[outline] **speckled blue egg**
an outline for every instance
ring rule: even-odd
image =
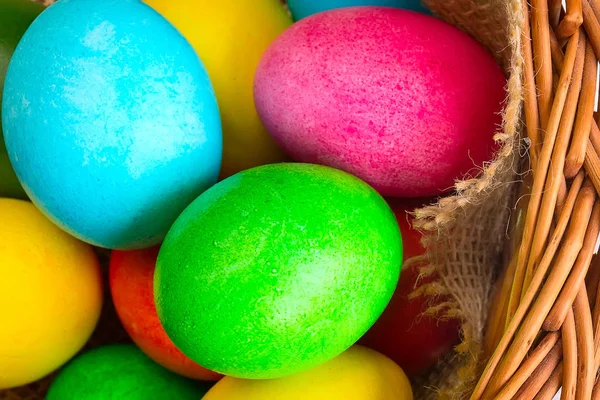
[[[222,145],[221,127],[217,102],[206,71],[190,44],[162,16],[138,0],[61,0],[42,13],[24,35],[15,52],[8,69],[3,96],[2,120],[7,150],[16,173],[33,202],[58,225],[75,236],[94,245],[116,249],[130,249],[147,247],[160,242],[175,219],[188,204],[217,180],[221,161]]]
[[[421,0],[288,0],[287,2],[295,22],[313,14],[328,10],[346,7],[359,6],[383,6],[401,8],[428,14],[431,12],[421,3]]]

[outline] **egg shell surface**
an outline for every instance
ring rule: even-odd
[[[336,358],[305,372],[284,378],[269,380],[248,380],[226,377],[210,390],[203,400],[303,400],[307,399],[316,400],[331,400],[335,399],[352,400],[409,400],[413,399],[410,382],[400,367],[384,356],[372,350],[359,346],[353,346]]]
[[[214,87],[219,104],[223,129],[223,157],[221,176],[226,177],[243,170],[265,164],[283,161],[288,159],[263,126],[256,111],[253,94],[253,82],[256,68],[262,55],[272,41],[288,27],[292,24],[292,20],[279,0],[182,0],[143,0],[170,21],[186,38],[194,47],[207,69]]]
[[[505,77],[492,57],[480,44],[458,29],[433,17],[400,9],[381,7],[354,7],[326,11],[302,20],[283,33],[269,48],[260,62],[255,79],[255,97],[258,112],[267,129],[289,154],[298,161],[328,165],[350,172],[368,182],[383,195],[396,197],[423,197],[437,195],[452,188],[456,179],[477,173],[483,162],[491,158],[494,150],[493,134],[501,119],[501,104],[504,98]]]
[[[70,236],[53,224],[28,201],[0,198],[0,327],[0,391],[31,383],[49,374],[64,364],[82,348],[92,334],[100,315],[103,299],[102,280],[99,263],[91,247]]]
[[[153,360],[164,367],[176,373],[189,378],[205,380],[217,380],[222,376],[202,367],[185,356],[173,343],[167,335],[158,318],[154,299],[153,284],[154,273],[158,254],[158,246],[148,249],[129,251],[112,251],[110,258],[109,280],[112,298],[119,317],[126,331],[139,348]]]
[[[64,368],[55,379],[50,386],[46,400],[176,400],[199,400],[208,390],[208,385],[187,379],[167,370],[155,363],[138,348],[132,345],[123,344],[100,347],[87,352],[77,357]]]
[[[11,57],[20,39],[31,23],[44,9],[43,5],[27,0],[3,0],[1,6],[2,11],[0,14],[0,111],[2,107],[2,94],[6,72]],[[27,197],[15,174],[7,154],[0,122],[0,197],[8,197],[24,199]]]
[[[278,378],[300,372],[316,366],[338,355],[355,343],[375,321],[387,304],[397,284],[401,265],[401,237],[393,214],[383,199],[368,185],[347,173],[323,166],[282,163],[253,168],[237,174],[213,186],[186,209],[171,228],[160,250],[155,273],[155,297],[159,318],[170,338],[183,353],[208,369],[235,377],[254,379]]]
[[[430,13],[428,9],[418,0],[286,0],[295,21],[302,19],[314,14],[328,10],[347,7],[358,6],[380,6],[393,7],[411,10],[423,13]]]
[[[217,180],[220,165],[222,144],[218,106],[207,74],[193,49],[171,24],[149,7],[136,0],[62,0],[50,7],[37,18],[24,35],[11,60],[5,82],[2,116],[6,147],[16,173],[33,202],[58,225],[80,239],[101,247],[124,249],[147,247],[159,243],[176,217],[191,201]]]

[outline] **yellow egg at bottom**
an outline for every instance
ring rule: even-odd
[[[284,378],[268,380],[246,380],[229,377],[225,377],[212,388],[202,400],[362,400],[412,400],[413,396],[409,380],[399,366],[386,357],[372,350],[359,346],[354,346],[336,358],[316,368],[299,374]]]
[[[102,281],[99,264],[91,247],[73,238],[55,226],[29,202],[0,198],[0,390],[27,384],[39,379],[52,372],[69,360],[86,342],[94,329],[100,314],[102,303]]]

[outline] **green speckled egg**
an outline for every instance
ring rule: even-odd
[[[155,295],[159,317],[167,333],[179,349],[202,366],[238,378],[263,379],[287,376],[316,366],[333,358],[347,349],[365,333],[381,314],[391,297],[398,281],[402,258],[400,231],[393,214],[383,199],[366,183],[344,172],[323,166],[284,163],[264,166],[241,172],[217,184],[194,201],[177,220],[169,232],[160,251],[155,272]]]
[[[46,400],[174,400],[199,400],[209,389],[210,385],[187,379],[173,373],[156,364],[139,349],[132,345],[111,345],[92,350],[76,358],[66,366],[51,384]]]

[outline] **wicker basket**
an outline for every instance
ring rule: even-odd
[[[575,217],[565,237],[571,238],[571,226],[576,222],[583,226],[588,224],[589,216],[584,213],[594,201],[592,187],[581,171],[573,183],[560,180],[558,198],[562,207],[534,207],[546,198],[548,191],[543,190],[548,167],[554,146],[557,128],[543,135],[543,148],[536,123],[529,121],[533,114],[537,121],[538,111],[531,59],[526,56],[530,47],[526,0],[424,0],[431,10],[444,19],[469,33],[487,47],[505,69],[508,79],[508,95],[503,114],[504,122],[496,137],[498,148],[496,158],[487,165],[478,178],[457,182],[455,192],[438,203],[416,211],[415,226],[425,233],[425,241],[429,251],[426,259],[414,260],[413,267],[421,267],[423,275],[436,272],[437,280],[421,289],[427,294],[448,296],[451,300],[428,311],[442,318],[459,318],[462,323],[462,342],[445,362],[415,385],[415,399],[445,398],[454,399],[469,397],[484,366],[484,331],[490,304],[490,295],[496,272],[501,269],[504,248],[507,241],[506,226],[514,200],[514,194],[520,180],[518,171],[526,153],[519,151],[524,143],[520,135],[523,103],[523,78],[529,83],[526,100],[528,135],[532,142],[534,175],[531,207],[538,211],[528,212],[524,222],[538,219],[537,214],[547,216],[549,210],[559,209]],[[526,303],[528,291],[522,301],[516,290],[510,305],[515,313],[503,337],[504,323],[492,323],[488,343],[490,349],[497,348],[477,390],[492,389],[502,379],[512,378],[522,359],[503,357],[512,341],[514,331],[527,326],[528,319],[521,321],[530,309]],[[96,332],[87,347],[127,340],[109,303]],[[51,376],[39,382],[25,387],[0,392],[0,400],[43,399]],[[564,61],[561,61],[561,45],[554,46],[555,71],[571,71],[576,57],[581,64],[579,40],[585,35],[575,33],[575,39],[571,38]],[[546,360],[562,351],[561,346],[556,347],[560,334],[551,334],[538,338],[534,337],[537,358],[531,357],[527,360]],[[565,328],[574,319],[576,336],[568,337],[581,338],[582,305],[586,305],[588,316],[592,309],[579,295],[574,313],[567,312]],[[569,9],[561,24],[557,40],[563,41],[580,21],[574,11]],[[554,92],[552,69],[543,71],[544,83],[550,82],[539,102],[540,111]],[[529,259],[521,257],[517,268],[508,268],[502,294],[512,289],[512,270],[523,271]],[[533,264],[526,275],[532,281],[528,288],[534,288],[541,274],[533,270],[542,271],[543,265]],[[589,172],[598,158],[592,146],[588,146],[584,169]],[[561,116],[569,110],[562,106],[544,114],[547,127],[549,115]],[[567,95],[569,86],[558,84],[556,100]],[[545,235],[535,249],[542,253],[549,248]],[[537,232],[536,223],[525,228],[525,238]],[[562,341],[572,346],[565,360],[573,363],[573,341]],[[551,211],[549,232],[553,234],[561,225],[553,222]],[[569,292],[561,304],[573,302],[574,294]],[[551,44],[550,39],[535,37],[536,43]],[[520,350],[531,347],[515,340],[515,347]],[[506,321],[507,317],[499,313],[491,321]],[[562,366],[550,371],[559,378]],[[580,340],[582,346],[591,346],[589,341]],[[533,326],[536,335],[541,328]],[[557,2],[551,1],[553,12]],[[586,114],[590,104],[584,103]],[[561,248],[573,249],[563,243]],[[545,32],[551,32],[548,23]],[[589,230],[598,225],[590,224]],[[579,213],[570,213],[575,208]],[[499,368],[493,367],[502,361]]]
[[[500,281],[487,336],[490,357],[471,399],[552,399],[562,386],[562,399],[600,399],[600,381],[596,380],[600,362],[600,298],[598,294],[600,274],[600,259],[594,256],[600,228],[600,133],[594,113],[600,43],[600,0],[567,1],[566,11],[562,9],[561,1],[533,0],[530,6],[523,0],[524,19],[522,50],[524,61],[524,112],[527,138],[530,142],[531,179],[527,205],[523,207],[522,229],[519,229],[518,244]]]

